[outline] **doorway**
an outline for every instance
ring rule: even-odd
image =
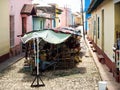
[[[10,15],[10,48],[14,47],[14,16]]]
[[[104,8],[102,11],[102,30],[101,34],[102,32],[101,37],[102,37],[101,40],[101,45],[103,52],[104,50]]]

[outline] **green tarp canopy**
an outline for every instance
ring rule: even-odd
[[[63,42],[68,39],[71,35],[72,34],[59,33],[60,32],[57,33],[51,30],[41,30],[39,31],[35,31],[28,33],[27,33],[22,37],[21,38],[22,42],[24,43],[28,42],[28,41],[33,39],[34,38],[38,38],[38,37],[49,43],[54,44],[59,44]]]

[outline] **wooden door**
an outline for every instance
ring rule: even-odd
[[[104,10],[102,10],[102,30],[101,34],[102,32],[101,37],[102,37],[101,40],[101,44],[103,52],[104,50]]]
[[[10,46],[11,48],[14,47],[14,16],[10,16]]]

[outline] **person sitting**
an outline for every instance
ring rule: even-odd
[[[57,62],[51,61],[42,61],[41,68],[42,71],[44,71],[50,67],[55,65]]]
[[[44,59],[42,55],[40,56],[41,62],[42,60],[41,67],[42,71],[45,71],[48,67],[52,66],[56,63],[55,58],[56,60],[56,55],[53,51],[50,56],[49,54],[49,58],[45,59],[47,58]],[[43,56],[46,57],[46,56],[47,55]],[[43,53],[43,55],[44,55],[44,54]]]

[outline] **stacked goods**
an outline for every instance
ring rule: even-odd
[[[60,44],[56,45],[45,42],[46,41],[41,41],[41,43],[39,45],[39,52],[40,60],[49,62],[53,61],[57,61],[58,63],[58,65],[61,69],[61,67],[66,68],[72,67],[76,65],[74,64],[77,63],[82,62],[82,61],[79,55],[80,53],[81,48],[80,47],[80,41],[81,37],[80,36],[72,35],[71,37],[64,42]],[[27,56],[27,58],[33,58],[29,60],[32,62],[27,65],[31,64],[31,66],[34,66],[35,58],[33,43],[31,43],[28,45],[27,46],[28,49],[25,50],[28,50],[26,54],[29,54],[25,56]]]

